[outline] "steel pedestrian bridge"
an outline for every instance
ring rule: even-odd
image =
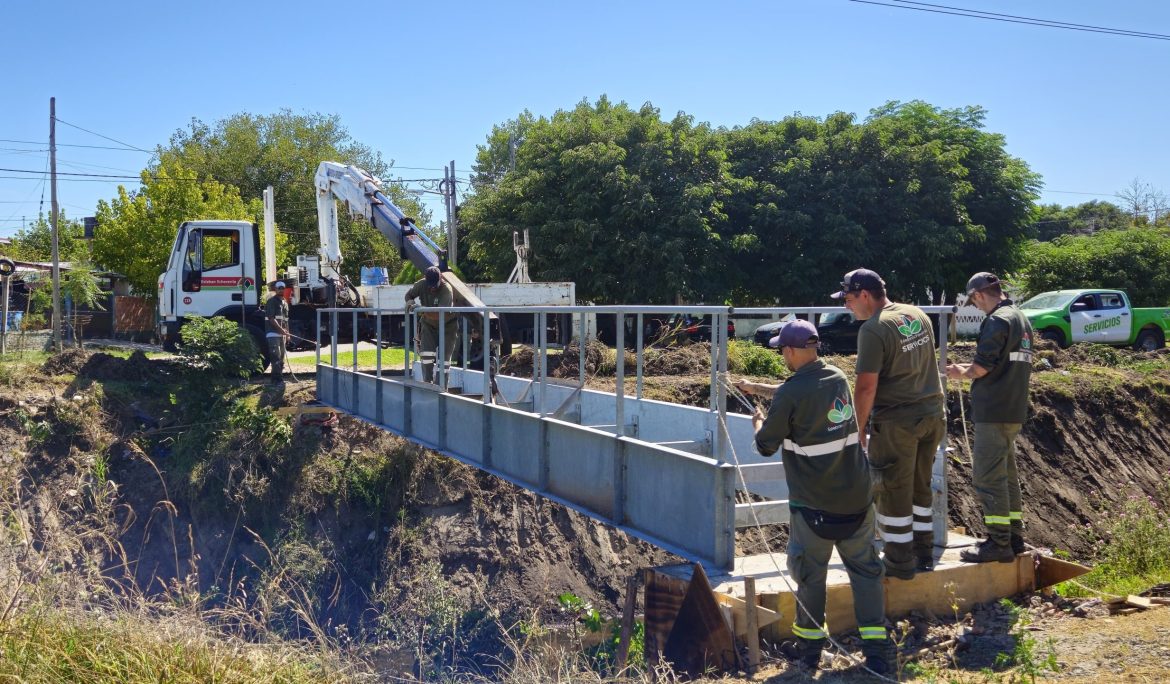
[[[321,402],[443,454],[484,470],[715,571],[730,571],[735,565],[735,530],[757,525],[788,522],[788,491],[781,459],[758,456],[752,447],[754,435],[749,415],[727,412],[728,321],[730,317],[827,314],[846,311],[840,307],[760,308],[615,306],[421,307],[413,309],[324,309],[318,312],[318,331],[329,330],[330,340],[317,339],[317,396]],[[414,330],[414,317],[429,312],[459,317],[463,351],[468,349],[469,326],[478,326],[487,340],[489,314],[529,314],[535,318],[532,377],[497,376],[495,393],[488,370],[490,355],[484,353],[483,366],[471,368],[465,351],[447,368],[435,368],[436,384],[420,381],[418,360],[408,347],[404,365],[383,365],[380,339],[374,367],[360,366],[355,340],[352,364],[338,365],[339,333],[365,316],[405,316],[408,330]],[[711,317],[711,394],[706,409],[647,399],[643,393],[646,317],[686,313]],[[579,344],[577,381],[548,377],[549,316],[573,314],[577,340],[584,339],[589,315],[613,315],[617,350],[623,350],[631,340],[637,362],[634,377],[628,379],[624,363],[616,363],[615,392],[587,388],[585,345]],[[935,544],[947,545],[946,439],[936,453],[932,482]],[[922,307],[940,318],[940,373],[946,363],[948,327],[952,306]],[[449,343],[441,324],[439,359]]]

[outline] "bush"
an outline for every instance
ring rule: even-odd
[[[261,357],[254,341],[248,333],[234,322],[218,316],[213,318],[193,317],[186,320],[180,331],[182,342],[179,352],[195,366],[208,369],[219,376],[248,377],[262,370]]]
[[[1170,580],[1170,519],[1167,514],[1170,504],[1170,477],[1166,477],[1153,496],[1135,492],[1120,502],[1102,503],[1097,523],[1076,530],[1097,548],[1096,564],[1092,572],[1084,578],[1083,583],[1109,592],[1126,593],[1132,588],[1150,585]]]
[[[782,356],[775,351],[747,341],[731,340],[728,347],[728,370],[733,373],[748,375],[774,377],[783,377],[788,375]]]

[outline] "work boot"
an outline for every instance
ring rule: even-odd
[[[824,643],[823,639],[812,640],[798,637],[793,641],[786,641],[781,644],[780,650],[786,657],[806,667],[814,670],[818,668]]]
[[[1013,532],[1011,535],[1011,539],[1010,546],[1013,553],[1017,555],[1020,555],[1026,552],[1026,545],[1021,534]]]
[[[935,564],[934,558],[931,556],[922,556],[917,559],[916,563],[915,572],[929,572],[934,570]]]
[[[961,560],[970,563],[977,563],[994,562],[1009,563],[1014,561],[1016,556],[1013,552],[1010,545],[1001,545],[990,539],[979,543],[976,547],[965,549],[960,553]]]
[[[895,644],[889,639],[882,640],[863,640],[861,649],[864,656],[866,668],[879,675],[886,676],[897,674],[897,650]]]

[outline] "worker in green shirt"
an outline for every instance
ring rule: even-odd
[[[269,297],[265,304],[265,334],[268,351],[268,358],[271,365],[271,384],[283,384],[283,368],[286,355],[286,341],[289,336],[289,307],[284,295],[286,286],[283,281],[278,280],[273,285],[274,294]]]
[[[797,583],[798,605],[792,630],[797,639],[797,658],[807,666],[817,667],[826,638],[825,611],[828,563],[835,548],[843,561],[854,595],[854,609],[868,668],[883,675],[895,672],[896,649],[884,626],[883,566],[873,545],[875,530],[870,470],[859,447],[859,436],[849,384],[843,372],[819,359],[817,329],[808,321],[796,320],[785,325],[769,344],[780,349],[792,376],[779,386],[741,381],[735,384],[743,393],[773,397],[766,416],[758,407],[753,418],[755,451],[767,457],[781,451],[789,493],[790,531],[787,553],[789,573]]]
[[[855,398],[861,445],[867,450],[875,482],[878,533],[883,541],[883,559],[887,576],[911,580],[916,571],[930,571],[934,568],[932,469],[938,446],[945,434],[944,399],[936,355],[934,333],[929,318],[916,306],[890,302],[882,278],[871,269],[858,269],[846,274],[834,299],[842,299],[855,318],[865,321],[858,331]]]
[[[454,295],[452,287],[443,280],[441,273],[437,267],[432,266],[425,270],[423,279],[415,282],[405,295],[405,299],[408,310],[413,308],[415,298],[423,307],[454,307]],[[439,343],[439,324],[440,314],[436,312],[428,312],[420,315],[418,329],[420,358],[423,364],[425,382],[433,382],[434,365]],[[448,313],[444,316],[444,364],[449,363],[457,341],[457,315]]]
[[[949,364],[946,375],[951,379],[972,378],[971,399],[974,427],[973,483],[982,505],[988,537],[975,548],[962,550],[960,557],[967,562],[1012,562],[1025,548],[1022,532],[1022,497],[1016,464],[1015,441],[1027,417],[1032,356],[1033,330],[1028,319],[1003,292],[999,277],[983,271],[972,276],[967,285],[968,301],[988,316],[981,325],[974,360],[969,364]]]

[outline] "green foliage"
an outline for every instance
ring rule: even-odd
[[[225,318],[217,316],[212,318],[194,317],[187,318],[180,331],[182,342],[179,352],[195,366],[208,369],[214,374],[223,377],[247,377],[261,370],[261,356],[251,336],[237,324]]]
[[[1135,493],[1118,502],[1097,501],[1096,523],[1072,530],[1098,550],[1093,570],[1080,580],[1081,584],[1103,591],[1112,592],[1118,588],[1132,589],[1135,583],[1140,586],[1170,581],[1170,524],[1167,513],[1170,508],[1170,476],[1162,481],[1156,492],[1150,495]]]
[[[177,160],[168,160],[142,172],[142,189],[128,192],[122,185],[118,189],[118,196],[110,201],[99,201],[97,212],[99,226],[93,241],[94,259],[105,267],[126,275],[137,294],[150,297],[156,295],[158,278],[165,269],[178,226],[184,221],[202,219],[258,220],[262,212],[261,199],[256,196],[245,202],[236,188],[214,180],[195,180],[195,173]]]
[[[588,632],[596,634],[608,628],[609,634],[596,645],[585,650],[584,654],[593,668],[602,674],[609,673],[613,674],[616,662],[617,650],[620,644],[621,622],[616,620],[608,621],[590,604],[571,592],[566,592],[557,597],[560,610],[574,619],[573,629],[576,630],[579,622]],[[637,667],[645,662],[645,623],[635,621],[631,635],[627,655],[627,664]]]
[[[714,259],[725,174],[723,155],[713,131],[682,114],[669,121],[662,121],[659,110],[648,104],[636,110],[623,103],[615,104],[603,96],[594,104],[583,101],[573,109],[530,121],[498,127],[478,154],[476,192],[462,207],[461,220],[468,228],[468,254],[491,280],[504,280],[514,265],[512,231],[529,227],[533,252],[529,268],[535,280],[575,280],[579,298],[601,301],[659,303],[672,301],[677,293],[693,299],[717,293],[721,270]],[[499,176],[505,162],[507,138],[521,128],[524,142],[515,150],[516,169]]]
[[[1031,294],[1053,290],[1077,288],[1113,288],[1126,290],[1134,306],[1164,306],[1170,304],[1170,228],[1134,228],[1125,230],[1107,230],[1088,236],[1065,236],[1048,243],[1033,243],[1028,247],[1022,272],[1024,289]]]
[[[50,217],[42,213],[27,227],[17,231],[12,241],[12,245],[5,250],[7,256],[18,260],[47,262],[51,260],[52,252],[52,229]],[[58,249],[59,259],[66,262],[83,261],[88,258],[88,246],[84,239],[84,227],[81,221],[68,219],[62,209],[58,214]]]
[[[243,431],[257,438],[264,453],[271,453],[287,448],[292,442],[293,430],[288,420],[277,415],[269,409],[255,408],[242,401],[235,403],[230,410],[228,421],[232,428]]]
[[[423,279],[423,274],[412,262],[405,261],[391,283],[398,285],[406,284],[409,285]],[[450,270],[463,281],[467,282],[461,269],[453,266]]]
[[[763,347],[748,341],[736,340],[730,340],[728,344],[728,370],[733,373],[746,375],[774,377],[786,377],[789,373],[784,363],[783,358],[777,351]]]
[[[442,566],[432,559],[421,564],[413,575],[403,579],[396,586],[388,585],[376,596],[383,608],[376,620],[378,626],[392,643],[414,652],[420,663],[429,663],[426,674],[433,674],[437,662],[445,652],[455,653],[464,640],[459,629],[468,608],[443,573]]]
[[[1105,230],[1119,230],[1131,227],[1131,217],[1126,214],[1115,203],[1093,200],[1079,205],[1066,207],[1056,204],[1037,206],[1033,213],[1030,237],[1042,241],[1049,241],[1064,235],[1089,235]]]
[[[378,152],[354,140],[336,115],[296,114],[287,109],[266,115],[239,113],[209,125],[195,118],[186,129],[176,131],[160,153],[160,165],[178,163],[204,182],[217,181],[234,187],[242,198],[259,201],[266,186],[273,186],[275,197],[275,221],[279,228],[278,241],[287,237],[287,247],[278,247],[278,269],[291,263],[291,254],[316,254],[319,246],[314,176],[321,161],[332,161],[359,166],[378,177],[387,177],[392,170]],[[343,215],[339,217],[340,248],[347,257],[342,272],[356,283],[363,263],[395,267],[401,259],[385,237],[363,221],[352,221]],[[429,220],[429,213],[398,185],[387,184],[382,191],[422,226]]]
[[[821,119],[796,115],[774,122],[756,121],[742,128],[713,130],[682,114],[666,122],[650,104],[636,111],[603,98],[545,118],[526,113],[494,130],[477,155],[475,193],[461,212],[473,260],[490,276],[502,279],[512,267],[512,231],[529,227],[534,248],[530,268],[536,278],[575,280],[580,298],[608,302],[666,302],[676,297],[709,301],[819,303],[836,285],[842,273],[864,262],[881,269],[895,297],[923,300],[927,293],[959,292],[973,270],[1012,271],[1026,235],[1039,178],[1021,161],[1005,153],[1003,136],[983,131],[984,110],[976,107],[946,110],[920,102],[886,104],[861,123],[843,112]],[[509,142],[521,139],[512,170]]]
[[[1038,675],[1043,675],[1049,672],[1059,672],[1060,666],[1056,656],[1054,640],[1049,636],[1043,653],[1033,634],[1027,628],[1031,621],[1028,613],[1008,599],[1001,599],[1000,605],[1008,609],[1013,624],[1011,629],[1015,642],[1012,653],[999,653],[996,658],[996,667],[1014,666],[1021,675],[1034,684]]]
[[[44,419],[37,420],[30,416],[27,412],[22,409],[17,409],[14,414],[15,417],[28,437],[30,446],[34,447],[47,441],[53,434],[52,427],[49,421]]]

